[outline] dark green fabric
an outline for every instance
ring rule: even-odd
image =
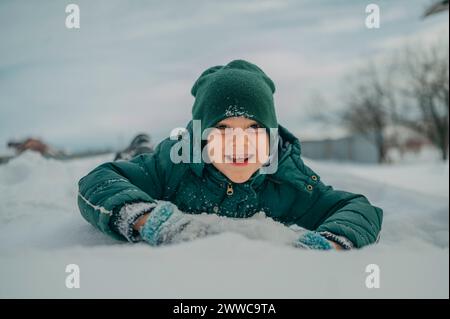
[[[241,184],[232,183],[222,174],[209,164],[201,163],[194,164],[186,163],[173,164],[170,158],[170,149],[177,141],[166,139],[160,143],[153,154],[139,155],[130,161],[112,162],[101,165],[80,180],[78,202],[81,213],[86,220],[104,232],[116,238],[122,238],[110,228],[111,217],[126,203],[141,202],[152,202],[156,200],[165,200],[173,202],[184,212],[195,214],[203,212],[238,218],[247,218],[260,211],[264,211],[266,215],[287,225],[296,224],[311,230],[326,231],[348,238],[357,248],[375,242],[380,231],[382,223],[382,210],[370,204],[364,195],[337,190],[325,185],[317,174],[304,164],[300,156],[301,152],[300,141],[280,125],[279,132],[283,142],[279,152],[279,166],[275,174],[266,175],[255,173],[249,181]],[[235,193],[230,196],[226,194],[227,184],[232,184]],[[187,130],[192,134],[192,121]]]
[[[253,119],[266,128],[277,128],[277,120],[274,105],[273,94],[275,91],[275,86],[271,79],[257,66],[249,62],[242,60],[235,60],[224,66],[215,66],[210,68],[203,72],[193,86],[191,93],[196,98],[192,109],[192,118],[195,120],[201,120],[202,133],[205,128],[215,127],[213,126],[225,118],[242,116]]]

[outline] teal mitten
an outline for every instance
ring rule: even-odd
[[[217,233],[217,231],[206,221],[200,216],[181,212],[176,205],[166,201],[159,201],[150,213],[146,222],[140,230],[140,234],[143,240],[152,246],[193,240]]]
[[[190,221],[183,218],[183,213],[180,212],[176,206],[170,202],[160,201],[157,206],[153,208],[145,224],[140,230],[140,234],[143,240],[153,246],[158,246],[168,241],[171,234],[183,228]]]
[[[333,247],[331,243],[324,237],[318,233],[313,231],[306,231],[300,235],[298,239],[294,242],[294,246],[303,248],[307,249],[328,250],[333,249]]]

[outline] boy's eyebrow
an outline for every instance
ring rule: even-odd
[[[254,125],[261,125],[258,122],[254,121],[246,125],[246,128],[248,128]],[[215,125],[216,127],[220,126],[231,127],[229,124],[220,122]]]
[[[216,126],[228,126],[228,124],[220,122],[215,125]]]

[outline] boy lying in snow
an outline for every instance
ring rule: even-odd
[[[80,180],[78,202],[81,213],[86,220],[109,235],[132,242],[144,241],[154,246],[207,235],[218,231],[202,220],[203,213],[236,218],[246,218],[261,212],[287,226],[297,225],[306,229],[293,244],[300,247],[318,249],[343,249],[357,248],[373,243],[377,240],[382,222],[382,209],[371,205],[364,195],[335,190],[321,181],[319,176],[302,162],[300,141],[277,122],[273,99],[275,87],[271,79],[257,66],[242,60],[235,60],[224,66],[211,67],[202,73],[191,90],[195,100],[192,110],[193,121],[188,124],[185,132],[174,139],[168,138],[162,141],[152,153],[141,154],[128,161],[109,162],[101,165]],[[200,141],[201,149],[207,151],[200,160],[193,160],[196,143],[190,143],[195,132],[195,123],[199,123],[206,141]],[[180,153],[173,148],[182,141],[189,141],[189,154],[181,162],[173,159]],[[229,131],[244,132],[245,137],[241,146],[237,145],[237,136],[229,138]],[[255,136],[264,143],[256,143],[250,138]]]

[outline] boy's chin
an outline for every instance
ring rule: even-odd
[[[260,165],[255,166],[254,164],[251,164],[247,167],[234,167],[232,168],[228,166],[231,164],[227,164],[228,167],[227,167],[223,165],[218,165],[214,163],[213,164],[217,170],[218,170],[224,175],[231,181],[234,183],[244,183],[248,181],[252,176],[260,167]]]
[[[237,177],[228,176],[228,177],[232,182],[237,183],[244,183],[249,180],[249,177],[245,178],[246,177],[239,177],[235,178]]]
[[[232,182],[237,183],[244,183],[248,181],[253,174],[253,172],[245,172],[247,173],[231,174],[233,173],[225,174]]]

